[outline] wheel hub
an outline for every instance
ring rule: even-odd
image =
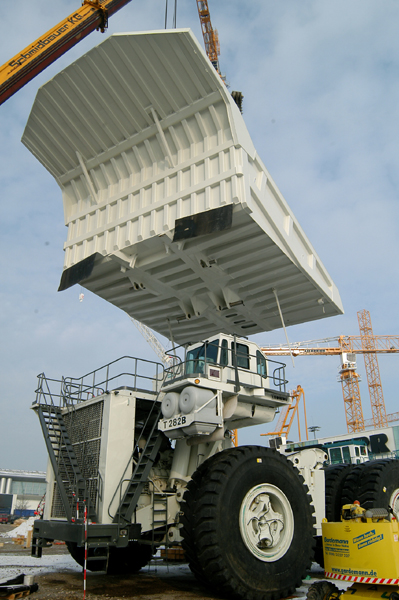
[[[244,543],[250,552],[259,559],[265,562],[274,562],[283,556],[290,546],[294,531],[294,517],[289,501],[283,492],[275,486],[270,484],[261,484],[254,487],[246,494],[241,505],[239,518],[240,522],[240,532]]]

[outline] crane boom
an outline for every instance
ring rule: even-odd
[[[0,68],[0,105],[4,102],[53,62],[94,30],[105,31],[109,17],[132,0],[84,0],[82,6],[51,29],[11,59]]]
[[[290,346],[286,345],[262,347],[262,352],[268,356],[289,356],[291,351],[294,356],[311,355],[339,355],[343,352],[348,352],[356,354],[377,353],[395,353],[399,352],[399,336],[381,335],[367,335],[363,336],[341,336],[303,342],[291,343]]]

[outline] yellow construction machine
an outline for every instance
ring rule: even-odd
[[[390,600],[399,600],[399,526],[394,513],[382,508],[364,509],[356,502],[342,506],[341,522],[322,522],[322,531],[325,577],[329,580],[317,582],[309,587],[307,600],[330,600],[354,596],[359,600],[369,600],[373,598],[386,598]],[[339,585],[344,583],[346,589],[340,590]],[[348,583],[353,583],[348,588]]]

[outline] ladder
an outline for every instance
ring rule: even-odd
[[[88,518],[96,520],[95,510],[87,493],[86,481],[83,477],[63,419],[61,408],[51,404],[39,404],[34,408],[37,412],[42,429],[47,449],[54,473],[57,486],[65,512],[66,517],[70,522],[75,515],[72,513],[75,503],[80,499],[86,501]]]
[[[158,454],[163,438],[163,433],[157,430],[158,422],[161,415],[161,403],[155,401],[152,406],[142,430],[140,437],[137,441],[138,446],[140,439],[147,439],[146,443],[136,463],[131,477],[113,520],[114,523],[126,522],[130,523],[138,501],[145,484],[147,483],[149,474]],[[122,489],[122,485],[126,481],[123,476],[119,484],[118,489]]]
[[[152,540],[153,546],[155,543],[155,535],[165,537],[165,547],[167,550],[168,544],[168,527],[167,529],[168,521],[168,496],[164,493],[160,492],[156,492],[154,488],[153,499],[152,522]]]

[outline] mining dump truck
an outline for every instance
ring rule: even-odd
[[[272,599],[291,594],[311,564],[315,540],[324,512],[323,452],[317,449],[283,455],[271,449],[258,446],[234,447],[230,431],[272,421],[277,411],[290,402],[283,364],[267,360],[248,335],[342,313],[339,292],[256,152],[239,109],[190,30],[184,30],[113,35],[65,69],[39,90],[22,141],[54,177],[62,190],[67,237],[60,291],[77,283],[173,341],[169,367],[127,356],[84,376],[55,381],[40,374],[35,404],[49,454],[48,483],[44,518],[35,522],[32,551],[36,557],[54,539],[65,540],[72,556],[82,565],[87,543],[89,569],[132,574],[148,562],[159,546],[181,546],[196,577],[217,592],[233,598]]]

